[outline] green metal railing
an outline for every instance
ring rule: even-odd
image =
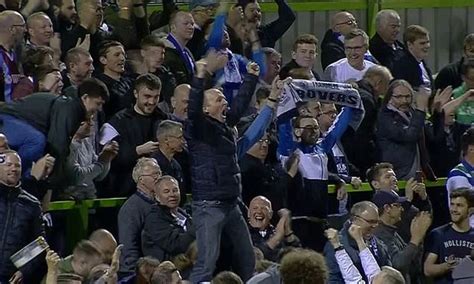
[[[50,203],[49,210],[51,212],[66,211],[66,228],[67,246],[69,250],[72,250],[74,244],[75,244],[80,240],[88,236],[89,228],[89,214],[91,210],[101,208],[119,208],[125,202],[126,198],[110,198],[108,199],[100,199],[76,201],[69,200],[65,201],[55,201]],[[427,189],[444,188],[446,182],[446,178],[440,178],[434,182],[425,182]],[[349,187],[347,192],[356,194],[359,193],[373,191],[368,183],[363,183],[361,187],[357,189]],[[335,193],[335,187],[330,184],[328,191],[331,195]],[[404,190],[406,182],[401,180],[398,184],[400,189]]]

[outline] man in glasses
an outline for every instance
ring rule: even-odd
[[[324,77],[330,81],[342,83],[357,81],[362,79],[366,71],[375,64],[365,58],[369,45],[369,37],[362,29],[353,29],[344,37],[344,49],[345,57],[329,65],[324,71]]]
[[[142,230],[144,226],[145,219],[151,210],[152,205],[156,203],[155,197],[158,181],[161,176],[161,170],[156,160],[152,158],[141,157],[137,162],[132,172],[133,181],[135,181],[137,190],[122,206],[118,214],[118,226],[119,242],[124,245],[121,253],[119,275],[122,277],[128,276],[134,273],[137,262],[143,254],[141,248],[141,240]]]
[[[380,220],[377,205],[369,201],[362,201],[353,205],[351,209],[351,218],[344,225],[339,234],[340,245],[334,248],[328,241],[324,249],[324,253],[329,272],[329,279],[328,283],[345,283],[335,257],[336,252],[343,249],[348,253],[359,273],[363,276],[365,283],[369,283],[361,263],[360,252],[363,250],[362,247],[368,248],[374,257],[379,267],[387,265],[392,266],[389,253],[384,243],[374,235],[374,232],[379,225]],[[353,236],[354,233],[351,227],[358,227],[358,231],[359,237],[356,239],[363,239],[363,242],[359,244]]]
[[[287,206],[287,196],[291,180],[296,175],[298,167],[298,162],[296,159],[284,169],[281,164],[270,158],[275,156],[274,152],[269,155],[269,151],[276,148],[269,145],[275,142],[267,132],[262,138],[249,149],[239,163],[242,175],[242,197],[245,204],[249,205],[252,199],[257,196],[262,195],[269,199],[273,205],[274,210],[276,211]]]
[[[404,241],[397,231],[398,229],[397,225],[402,220],[403,204],[408,201],[405,197],[401,197],[396,193],[392,191],[377,191],[372,198],[373,203],[379,208],[380,216],[380,223],[375,230],[374,235],[381,240],[386,245],[394,268],[400,271],[404,276],[407,283],[422,283],[423,276],[421,266],[422,248],[422,244],[428,229],[431,224],[431,215],[427,212],[422,212],[411,221],[410,228],[411,237],[408,243]]]
[[[297,181],[289,196],[289,208],[295,216],[301,216],[300,221],[294,223],[294,229],[304,245],[318,251],[322,250],[325,241],[323,235],[323,224],[328,212],[328,155],[349,125],[355,122],[355,110],[349,107],[344,107],[341,112],[333,122],[329,130],[322,139],[320,125],[315,117],[308,115],[300,115],[291,120],[284,115],[279,117],[278,133],[279,137],[278,155],[284,166],[289,167],[295,159],[299,159]]]
[[[358,27],[357,22],[354,16],[348,12],[344,11],[335,14],[331,19],[331,28],[327,30],[324,36],[323,40],[321,44],[321,63],[323,70],[329,65],[345,57],[344,48],[344,40],[345,36],[349,34],[352,30]]]
[[[339,138],[328,154],[328,170],[337,176],[341,180],[336,184],[337,190],[337,198],[339,201],[339,213],[343,214],[347,214],[347,209],[344,207],[347,202],[346,184],[351,184],[357,189],[361,184],[361,180],[358,176],[358,170],[349,161],[345,153],[344,148]],[[321,106],[321,112],[317,118],[323,138],[324,137],[334,122],[338,114],[339,113],[334,104],[329,104],[323,103]]]

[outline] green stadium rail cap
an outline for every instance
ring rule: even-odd
[[[51,202],[48,211],[58,211],[80,209],[110,208],[114,208],[119,207],[125,202],[126,198],[110,198],[108,199],[99,199],[76,201],[66,200],[68,201],[57,201]],[[439,178],[435,181],[426,181],[425,183],[427,188],[444,188],[447,178]],[[349,185],[346,192],[353,193],[368,192],[373,191],[368,183],[364,183],[357,189]],[[332,194],[336,192],[334,184],[328,187],[328,193]],[[398,184],[400,190],[404,189],[407,181],[399,181]],[[191,197],[191,195],[188,195],[188,201]]]

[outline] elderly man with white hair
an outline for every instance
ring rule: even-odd
[[[392,70],[393,61],[403,54],[404,46],[398,39],[400,33],[401,25],[400,17],[396,11],[386,9],[378,12],[376,16],[376,34],[370,39],[370,53],[382,64]]]

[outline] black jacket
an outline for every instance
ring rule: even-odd
[[[275,262],[279,262],[278,258],[280,250],[286,247],[301,247],[300,241],[295,235],[295,239],[291,242],[286,241],[286,239],[281,242],[278,246],[273,249],[267,245],[267,241],[274,235],[276,231],[274,225],[269,225],[264,232],[265,236],[262,236],[259,229],[253,227],[249,224],[247,224],[249,229],[250,237],[251,237],[253,246],[259,248],[264,255],[265,259]]]
[[[14,116],[25,121],[43,133],[47,138],[47,147],[46,151],[56,158],[53,173],[50,179],[51,183],[56,186],[60,186],[65,185],[64,172],[64,167],[69,151],[69,147],[71,139],[79,127],[81,122],[85,120],[86,116],[86,110],[78,96],[58,96],[51,93],[35,93],[35,94],[25,97],[20,100],[0,106],[0,113]]]
[[[429,148],[431,163],[433,170],[437,176],[448,176],[449,172],[460,162],[461,152],[461,140],[462,134],[470,127],[467,125],[463,125],[456,122],[449,127],[449,133],[445,131],[444,124],[444,113],[436,111],[435,110],[430,118],[432,124],[429,125],[430,134],[429,137]]]
[[[392,70],[392,74],[395,79],[402,79],[408,81],[414,89],[419,88],[423,83],[422,71],[419,65],[419,63],[411,53],[407,50],[405,50],[404,54],[399,58],[394,61]],[[427,72],[432,88],[434,87],[433,84],[432,75],[431,71],[426,64],[426,63],[423,59],[423,65]]]
[[[279,75],[281,79],[287,78],[288,77],[291,70],[294,69],[301,68],[298,64],[293,58],[291,61],[281,68]],[[316,80],[320,81],[320,77],[319,74],[314,71],[312,71],[312,73]]]
[[[167,47],[166,48],[164,61],[163,63],[175,77],[177,85],[184,84],[190,84],[192,80],[193,76],[193,72],[190,72],[186,66],[186,65],[182,58],[178,53],[178,52],[175,48]]]
[[[33,196],[23,191],[20,185],[14,187],[10,187],[0,184],[0,277],[0,282],[7,281],[17,270],[9,258],[19,250],[40,236],[44,236],[44,231],[42,223],[42,212],[40,202]],[[30,265],[26,265],[21,271],[25,274],[31,273],[31,269]]]
[[[394,45],[395,45],[395,49],[391,46],[384,42],[382,38],[376,33],[371,39],[369,43],[369,50],[371,54],[375,57],[380,64],[389,68],[392,72],[394,63],[397,59],[403,55],[405,48],[401,42],[397,40]]]
[[[190,41],[186,45],[190,51],[191,51],[193,56],[196,60],[200,60],[205,54],[206,50],[206,44],[205,33],[202,29],[198,28],[195,27],[193,36]]]
[[[149,213],[146,217],[142,233],[142,248],[144,255],[151,256],[161,261],[170,260],[175,256],[182,253],[185,253],[189,246],[196,238],[194,229],[191,218],[184,210],[178,208],[178,212],[186,217],[186,222],[185,224],[186,230],[181,226],[177,222],[167,207],[155,203],[152,207]]]
[[[135,189],[135,185],[132,179],[132,171],[139,157],[136,151],[136,147],[150,141],[154,141],[157,127],[161,121],[170,117],[157,108],[153,114],[149,116],[145,116],[138,114],[132,107],[121,111],[114,115],[108,123],[120,134],[112,140],[118,141],[120,146],[119,153],[112,162],[108,178],[106,190],[102,195],[115,197],[120,196],[130,196]]]
[[[226,123],[222,123],[204,114],[202,109],[204,97],[203,79],[195,78],[192,85],[188,109],[188,118],[185,124],[185,136],[188,143],[191,165],[192,187],[193,200],[215,200],[235,202],[241,193],[241,177],[238,162],[236,143],[237,135],[232,128],[237,124],[244,113],[247,109],[255,89],[258,80],[257,76],[247,74],[240,89],[238,94],[234,99],[231,108],[227,113]]]
[[[325,70],[327,66],[341,59],[346,57],[344,49],[344,43],[337,38],[337,34],[332,31],[330,28],[325,34],[323,40],[321,44],[321,61],[322,69]]]
[[[278,6],[278,18],[270,23],[259,27],[257,29],[258,36],[262,47],[269,47],[274,48],[275,44],[285,33],[291,26],[296,19],[296,15],[288,4],[285,0],[275,0],[275,2]],[[231,49],[233,53],[241,54],[246,56],[250,56],[249,50],[245,50],[242,42],[234,30],[228,27],[229,35],[231,42],[230,50]]]
[[[277,212],[279,209],[287,207],[287,194],[291,177],[286,173],[278,162],[273,163],[267,162],[263,163],[258,159],[246,153],[240,161],[240,165],[242,174],[242,198],[245,204],[249,205],[252,199],[257,196],[262,195],[268,198],[272,204],[273,211]]]
[[[459,61],[449,64],[441,69],[436,77],[435,82],[435,89],[443,89],[451,85],[453,89],[454,89],[462,85],[463,82],[461,76],[461,67],[464,61],[464,56]]]
[[[346,154],[349,161],[355,165],[359,170],[362,178],[365,178],[365,174],[368,168],[370,168],[376,161],[375,128],[380,105],[380,100],[374,96],[372,87],[365,79],[357,82],[358,86],[358,90],[362,100],[365,111],[365,115],[357,131],[355,131],[350,127],[346,130],[341,140]],[[365,153],[362,156],[361,153]]]
[[[425,169],[428,163],[428,157],[423,157],[422,145],[421,145],[424,134],[425,113],[419,110],[411,110],[411,116],[410,124],[406,121],[396,112],[384,106],[380,111],[377,122],[377,130],[376,134],[377,140],[377,147],[380,154],[380,161],[389,162],[394,166],[394,171],[399,179],[406,179],[410,178],[409,174],[418,150],[418,146],[420,146],[420,161],[425,174],[429,176],[429,169]]]
[[[109,91],[109,99],[104,106],[103,110],[104,110],[107,120],[111,118],[115,114],[121,110],[133,106],[135,99],[133,94],[134,78],[130,76],[125,75],[121,76],[120,80],[118,81],[110,77],[104,73],[101,73],[96,76],[96,78],[102,81],[107,87]]]

